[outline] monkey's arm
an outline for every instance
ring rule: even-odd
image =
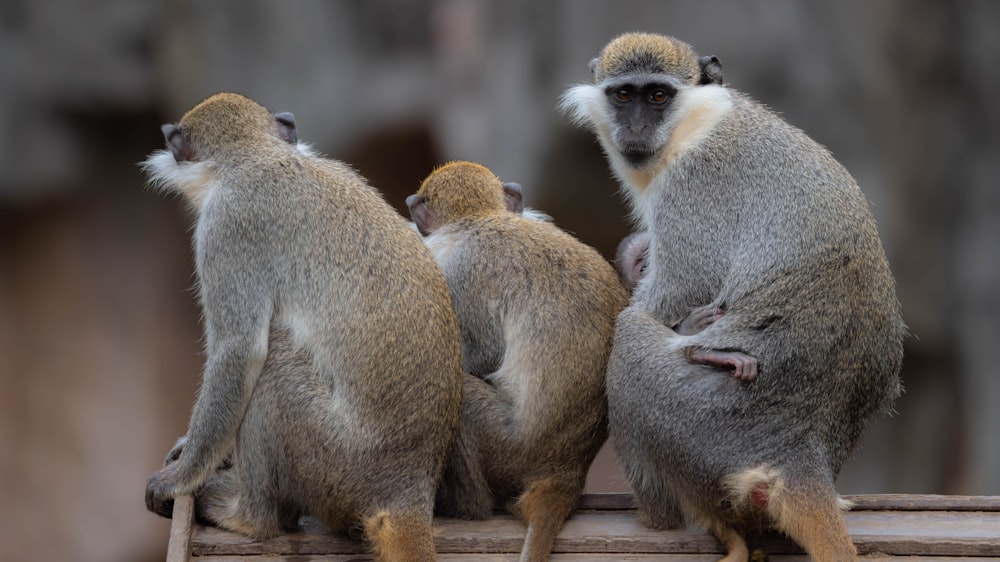
[[[622,356],[637,362],[641,361],[644,365],[636,368],[661,370],[669,363],[676,362],[676,353],[681,352],[688,362],[710,366],[731,372],[733,377],[745,382],[751,382],[756,378],[758,367],[757,358],[737,350],[715,349],[706,346],[696,338],[687,338],[700,333],[723,316],[723,310],[713,305],[707,305],[694,311],[678,325],[677,331],[664,325],[647,312],[637,307],[628,307],[619,315],[616,325],[615,345],[616,353],[621,352]]]
[[[204,368],[202,385],[193,410],[185,442],[177,460],[152,475],[147,483],[146,500],[150,509],[156,512],[155,506],[178,494],[195,492],[233,449],[238,431],[267,354],[269,329],[273,306],[260,288],[264,285],[234,271],[226,271],[227,262],[234,264],[242,261],[230,256],[216,261],[210,274],[202,276],[202,292],[205,315],[208,357]]]

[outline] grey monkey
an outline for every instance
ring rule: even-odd
[[[154,184],[182,193],[197,213],[194,242],[200,299],[204,314],[207,358],[201,387],[186,435],[168,455],[166,466],[149,477],[145,498],[150,509],[167,516],[172,497],[193,492],[199,518],[256,538],[271,537],[294,525],[300,513],[310,513],[335,530],[361,529],[380,561],[435,560],[431,522],[436,489],[460,418],[462,373],[457,321],[443,275],[417,234],[361,177],[341,163],[321,157],[299,142],[292,114],[273,114],[244,96],[222,92],[188,110],[178,124],[163,126],[168,149],[152,154],[144,165]]]
[[[745,533],[771,525],[789,535],[817,560],[845,560],[857,558],[841,513],[844,503],[834,489],[834,479],[872,417],[889,409],[901,391],[899,375],[905,331],[890,271],[866,200],[851,176],[824,148],[759,104],[723,84],[721,64],[714,56],[699,57],[689,45],[665,36],[632,32],[612,40],[591,64],[594,82],[569,89],[561,102],[574,120],[594,130],[629,202],[635,220],[649,234],[648,265],[630,304],[618,318],[608,377],[610,433],[646,524],[659,528],[678,526],[685,518],[708,527],[727,548],[727,560],[746,560]],[[725,312],[697,334],[683,335],[671,329],[693,309],[707,304]],[[757,363],[754,377],[733,377],[723,370],[748,359]]]

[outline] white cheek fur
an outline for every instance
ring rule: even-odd
[[[155,189],[168,192],[177,192],[185,196],[188,200],[197,210],[201,209],[217,182],[213,174],[214,167],[211,161],[177,163],[172,153],[167,150],[159,150],[150,155],[140,166],[149,178],[148,184]]]

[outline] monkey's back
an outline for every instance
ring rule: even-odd
[[[268,359],[240,436],[243,448],[276,447],[271,455],[246,458],[251,464],[265,459],[297,459],[295,463],[271,467],[273,480],[285,488],[283,496],[297,498],[316,515],[335,527],[357,509],[367,513],[382,505],[431,506],[436,479],[460,416],[461,370],[457,323],[443,276],[421,241],[392,208],[355,173],[342,163],[295,155],[267,167],[251,163],[242,173],[255,181],[235,183],[239,188],[214,195],[204,211],[209,231],[199,233],[199,260],[240,259],[252,270],[247,275],[268,277],[275,293],[258,297],[273,301],[272,339]],[[220,236],[239,239],[238,250],[230,257],[213,252],[213,240]],[[243,214],[227,214],[226,198],[246,202]]]
[[[560,464],[572,459],[585,470],[606,435],[606,401],[604,397],[604,381],[616,315],[626,303],[626,296],[612,268],[595,250],[549,223],[506,214],[499,216],[465,219],[442,228],[437,243],[455,239],[442,265],[452,292],[465,342],[474,342],[463,348],[467,370],[487,380],[512,400],[516,418],[533,421],[521,436],[533,456],[542,453]],[[490,260],[469,260],[470,256],[491,256]]]

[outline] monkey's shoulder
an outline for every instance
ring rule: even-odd
[[[451,279],[463,278],[472,286],[481,286],[477,279],[489,281],[517,279],[522,282],[507,285],[505,292],[529,292],[541,299],[563,299],[566,292],[571,291],[580,298],[595,298],[598,293],[624,305],[624,292],[611,265],[595,250],[553,224],[508,214],[499,217],[471,219],[457,222],[431,236],[428,245]]]

